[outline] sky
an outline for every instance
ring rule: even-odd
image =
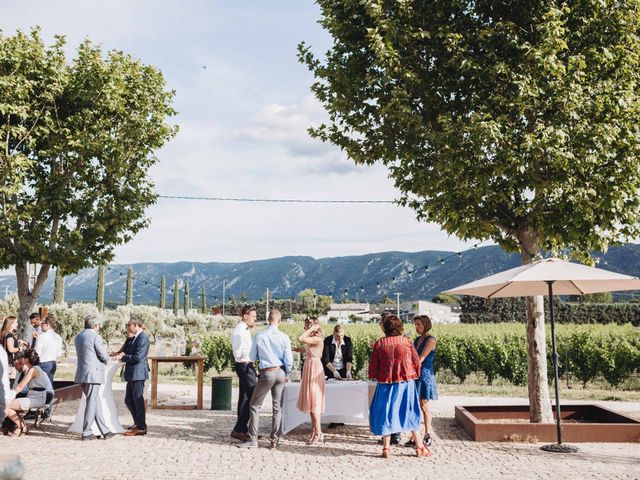
[[[106,50],[119,49],[161,69],[169,87],[176,92],[174,107],[180,113],[171,120],[180,127],[177,136],[156,153],[160,162],[149,171],[159,195],[169,195],[275,199],[395,200],[399,195],[383,166],[357,166],[336,147],[308,137],[307,129],[328,119],[322,107],[309,92],[314,77],[297,59],[297,45],[303,40],[321,55],[331,46],[331,37],[317,24],[321,13],[312,0],[112,0],[105,2],[82,0],[0,0],[0,28],[4,36],[39,25],[48,44],[55,34],[66,35],[69,58],[86,37]],[[236,262],[293,255],[307,255],[317,258],[356,255],[382,251],[463,250],[472,246],[446,234],[436,225],[417,221],[411,209],[381,204],[267,204],[161,199],[147,211],[152,224],[127,244],[117,248],[114,263],[194,261],[205,262]]]

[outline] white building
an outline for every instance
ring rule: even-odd
[[[459,314],[454,314],[450,305],[420,300],[415,301],[401,302],[400,307],[401,319],[405,321],[413,321],[414,318],[419,315],[427,315],[432,319],[434,323],[455,323],[459,322]]]
[[[351,315],[356,316],[361,321],[366,322],[370,322],[370,307],[369,303],[340,303],[338,304],[332,304],[329,311],[326,316],[330,319],[333,318],[337,319],[337,323],[347,323],[351,322]]]

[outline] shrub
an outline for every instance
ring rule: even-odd
[[[215,334],[209,334],[202,337],[201,344],[201,350],[202,354],[205,358],[205,369],[214,368],[221,375],[231,364],[233,357],[231,341],[230,337],[227,335]]]

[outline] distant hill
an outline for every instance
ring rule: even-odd
[[[468,250],[458,257],[455,252],[425,251],[412,253],[398,252],[375,253],[363,255],[316,259],[304,256],[294,256],[237,263],[211,262],[143,263],[133,264],[135,276],[134,287],[134,303],[157,304],[161,275],[165,273],[167,284],[167,305],[172,301],[171,289],[176,278],[181,282],[188,280],[194,306],[200,303],[199,296],[204,286],[207,293],[208,304],[219,302],[222,295],[222,282],[226,280],[226,299],[233,295],[238,298],[242,292],[249,300],[261,298],[268,287],[273,298],[285,298],[294,296],[303,289],[314,287],[319,294],[332,294],[336,302],[344,298],[345,288],[351,300],[378,302],[386,295],[394,298],[394,292],[402,292],[402,299],[428,299],[442,291],[521,264],[518,254],[506,254],[498,245]],[[611,248],[606,255],[595,255],[601,259],[599,266],[617,272],[640,276],[640,244],[627,244],[623,246]],[[70,301],[91,301],[95,299],[97,269],[85,269],[66,278],[65,300]],[[127,269],[129,265],[109,265],[105,280],[105,298],[107,302],[120,303],[124,302]],[[15,278],[11,276],[0,276],[0,295],[8,287],[10,291],[15,291]],[[41,302],[51,301],[53,280],[52,274],[44,287]],[[443,263],[438,260],[454,255]]]

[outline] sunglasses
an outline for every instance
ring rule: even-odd
[[[246,306],[242,308],[242,315],[245,315],[251,312],[252,311],[256,311],[256,308],[253,306]]]

